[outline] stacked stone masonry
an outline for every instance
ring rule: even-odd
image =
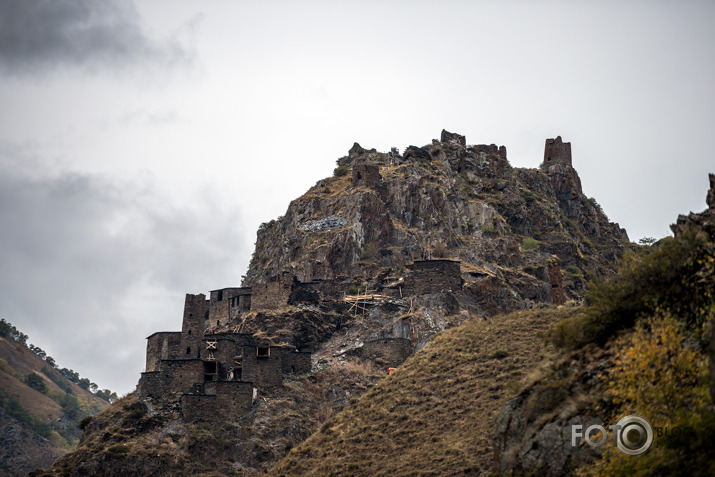
[[[412,343],[409,339],[401,338],[382,338],[380,339],[366,341],[361,348],[361,357],[372,360],[379,363],[383,363],[388,366],[395,367],[403,363],[414,351],[414,347]]]
[[[544,159],[542,167],[546,168],[551,165],[557,163],[572,166],[571,142],[563,142],[561,137],[559,135],[554,139],[547,139],[545,144],[544,155]]]
[[[462,285],[460,262],[451,260],[414,260],[413,271],[405,279],[405,292],[409,295],[420,295],[450,291],[457,291],[461,289]]]
[[[379,166],[372,164],[356,164],[353,166],[352,181],[353,186],[363,186],[373,188],[377,188],[381,185],[382,179],[379,172]]]
[[[275,309],[294,304],[319,305],[324,299],[339,299],[352,281],[346,278],[305,282],[298,281],[292,274],[282,273],[270,282],[249,287],[232,287],[211,291],[208,298],[203,294],[186,294],[181,332],[157,332],[147,338],[146,372],[142,373],[137,391],[141,398],[161,399],[168,397],[181,397],[183,415],[189,421],[227,419],[250,408],[255,389],[267,389],[282,385],[284,375],[311,372],[311,353],[297,350],[286,346],[270,346],[257,341],[253,334],[217,331],[222,325],[230,322],[245,312]],[[415,261],[412,272],[405,280],[405,292],[412,294],[426,294],[459,289],[462,285],[459,262],[448,260]],[[366,358],[381,361],[391,366],[397,366],[413,352],[414,348],[409,338],[399,337],[367,341],[361,351]]]
[[[254,285],[251,291],[251,301],[252,309],[261,309],[265,310],[276,309],[288,305],[291,294],[292,294],[293,286],[295,280],[294,276],[288,273],[281,273],[272,280],[267,283]]]

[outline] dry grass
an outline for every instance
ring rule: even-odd
[[[490,472],[493,457],[492,442],[495,415],[506,401],[519,389],[519,382],[545,358],[543,342],[536,334],[573,313],[575,308],[561,307],[514,313],[486,321],[472,322],[445,332],[435,338],[433,342],[343,412],[328,420],[317,433],[292,451],[271,470],[271,475],[455,475]]]

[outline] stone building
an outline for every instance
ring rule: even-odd
[[[181,332],[157,332],[147,338],[146,370],[141,376],[136,392],[142,399],[153,398],[180,397],[183,417],[189,421],[232,419],[236,414],[250,409],[255,391],[282,385],[284,374],[304,373],[311,371],[311,354],[282,346],[272,346],[258,342],[251,334],[239,333],[215,333],[205,328],[207,323],[218,323],[223,316],[228,316],[232,307],[231,299],[237,299],[234,307],[240,307],[241,298],[247,296],[241,288],[213,290],[208,301],[203,294],[186,296]]]
[[[392,367],[400,366],[413,352],[415,348],[410,339],[395,337],[386,337],[372,340],[365,341],[360,351],[360,356],[367,359],[373,360],[377,363]]]
[[[353,186],[363,186],[371,188],[379,188],[382,182],[382,178],[379,172],[379,166],[374,164],[366,164],[362,163],[353,165],[352,178],[352,182]]]
[[[405,293],[408,295],[419,295],[461,290],[462,284],[461,270],[459,261],[443,259],[437,259],[433,260],[414,260],[412,273],[405,277]]]

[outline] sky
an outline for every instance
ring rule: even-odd
[[[180,329],[185,294],[238,285],[248,266],[259,224],[284,214],[289,203],[331,172],[354,143],[383,151],[430,143],[444,129],[466,135],[468,144],[504,144],[513,167],[539,167],[546,138],[561,137],[572,144],[573,164],[581,178],[585,194],[599,201],[609,218],[626,229],[631,239],[666,236],[678,214],[704,210],[708,171],[715,173],[715,1],[682,1],[264,1],[0,0],[0,316],[18,327],[60,364],[121,395],[134,389],[145,362],[145,338],[153,332]]]

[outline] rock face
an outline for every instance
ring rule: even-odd
[[[523,390],[517,397],[509,401],[500,411],[495,421],[494,450],[495,455],[494,470],[500,473],[532,473],[536,475],[555,476],[569,475],[575,467],[586,462],[593,462],[599,455],[599,449],[585,445],[581,438],[573,446],[572,439],[572,426],[581,424],[583,430],[594,424],[605,425],[590,401],[581,397],[597,394],[604,384],[600,378],[601,372],[610,365],[610,352],[600,352],[595,355],[572,355],[558,363],[557,369],[549,379],[539,381]]]
[[[572,167],[571,146],[559,138],[546,140],[544,162],[539,169],[513,169],[506,158],[506,148],[493,145],[467,146],[465,136],[442,130],[441,139],[423,147],[409,146],[400,159],[356,145],[337,164],[353,169],[351,173],[322,180],[301,197],[291,203],[285,215],[260,227],[254,255],[244,281],[243,286],[266,282],[283,271],[289,271],[302,282],[348,277],[359,279],[375,276],[381,269],[399,275],[417,258],[450,258],[460,260],[465,278],[465,288],[474,290],[479,300],[484,300],[483,291],[506,289],[508,297],[495,296],[484,308],[484,314],[527,307],[534,301],[552,301],[548,287],[563,280],[562,293],[554,300],[560,303],[580,296],[584,280],[608,273],[628,242],[625,231],[609,221],[596,202],[583,196],[579,176]],[[555,255],[560,261],[559,277],[549,274],[549,263]],[[505,307],[503,298],[513,303]]]
[[[680,215],[677,220],[676,224],[671,225],[672,230],[676,236],[680,235],[689,227],[695,227],[708,234],[711,238],[715,238],[715,174],[710,173],[709,176],[709,189],[706,196],[707,209],[700,213],[690,213],[688,216]],[[711,381],[710,395],[715,403],[715,323],[712,323],[710,327],[711,332],[709,343],[707,350],[710,358],[709,362],[709,366]]]
[[[604,399],[608,369],[612,367],[615,347],[622,346],[609,341],[603,348],[592,345],[560,357],[538,381],[525,388],[502,408],[495,422],[494,448],[495,456],[495,471],[503,474],[560,476],[569,475],[574,468],[593,462],[599,455],[599,449],[587,445],[580,438],[575,446],[572,435],[572,425],[581,425],[582,432],[592,424],[604,425],[600,418],[608,407],[608,400]],[[705,250],[712,254],[715,235],[715,175],[709,174],[710,188],[707,194],[708,207],[704,212],[678,216],[677,223],[671,226],[676,238],[688,231],[703,239]],[[710,394],[715,399],[715,331],[711,331],[708,348],[711,384]],[[707,266],[692,275],[706,284],[713,280],[712,272],[707,272]],[[564,164],[569,151],[565,147],[559,149],[561,156],[554,153],[551,157],[559,167]],[[712,323],[706,329],[715,330]],[[558,137],[555,144],[561,145]]]
[[[25,475],[38,468],[48,467],[59,457],[68,451],[51,444],[48,440],[44,439],[8,414],[4,409],[0,408],[0,475]]]

